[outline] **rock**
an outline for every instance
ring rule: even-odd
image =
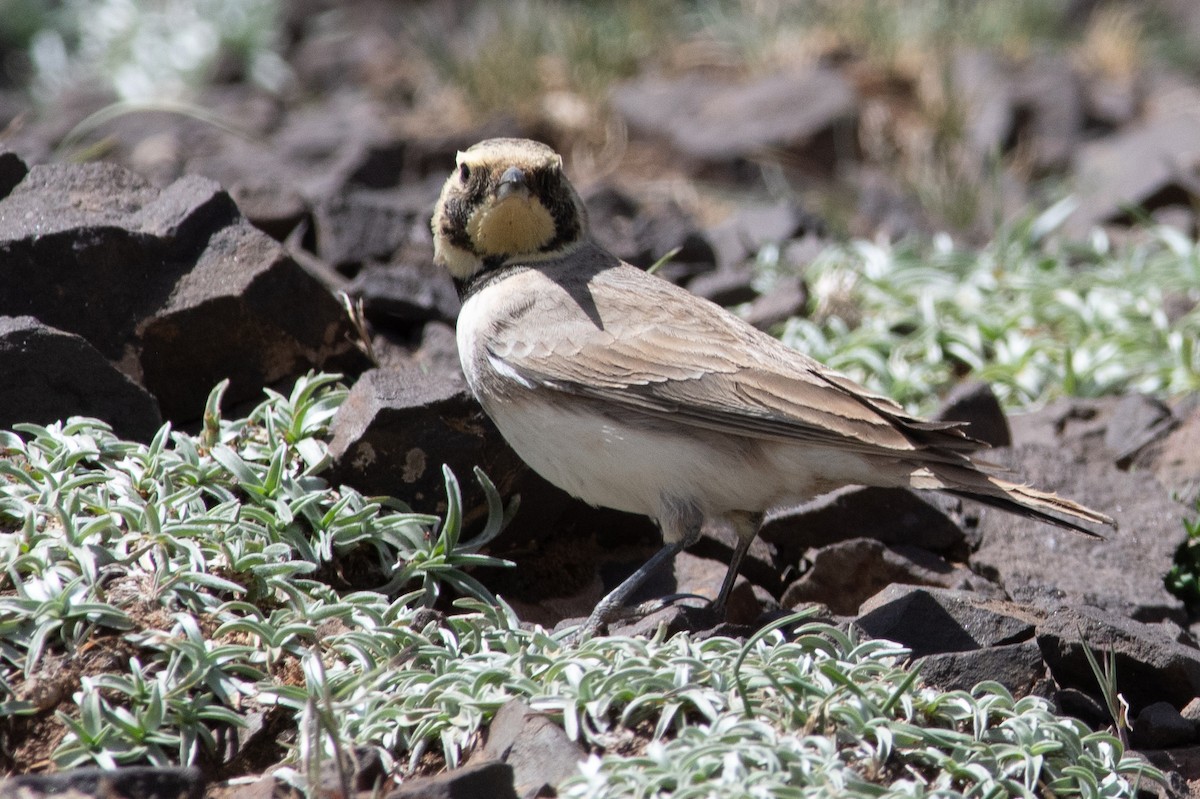
[[[952,590],[892,584],[863,603],[855,623],[871,636],[896,641],[911,649],[914,657],[951,652],[966,652],[994,647],[1003,647],[1032,640],[1042,614],[1037,610],[999,599],[987,599],[969,591]]]
[[[1064,227],[1064,234],[1080,238],[1095,226],[1125,218],[1125,207],[1136,205],[1152,210],[1162,203],[1150,201],[1155,198],[1190,197],[1192,193],[1179,176],[1189,174],[1200,162],[1200,142],[1193,134],[1200,122],[1200,94],[1182,90],[1164,107],[1140,122],[1129,125],[1114,135],[1083,145],[1076,153],[1072,170],[1079,206]]]
[[[710,601],[716,599],[728,570],[728,561],[716,560],[697,556],[685,551],[677,555],[673,567],[675,593],[700,596]],[[726,620],[717,619],[713,621],[728,621],[734,624],[750,624],[761,615],[762,609],[744,575],[738,575],[728,601]]]
[[[1152,765],[1163,771],[1166,777],[1166,786],[1156,786],[1152,783],[1143,785],[1142,790],[1159,799],[1182,799],[1195,796],[1195,786],[1200,777],[1200,745],[1162,750],[1154,750],[1144,749],[1132,754],[1142,757]]]
[[[1096,398],[1062,398],[1054,400],[1033,412],[1012,415],[1008,418],[1014,446],[1050,446],[1061,450],[1074,462],[1085,462],[1095,451],[1103,451],[1108,426],[1119,397]]]
[[[964,537],[961,529],[940,510],[923,497],[907,489],[868,487],[849,487],[828,494],[801,506],[774,512],[764,525],[760,534],[762,538],[778,547],[781,562],[797,563],[808,548],[817,548],[852,538],[869,537],[886,544],[908,545],[955,557],[964,553]]]
[[[741,207],[727,218],[707,231],[707,236],[713,244],[718,270],[734,269],[742,266],[746,260],[751,259],[766,245],[781,245],[790,240],[801,236],[812,228],[820,227],[820,223],[793,203],[784,202],[767,205],[750,205]]]
[[[1012,443],[1011,434],[1006,416],[995,394],[986,382],[968,381],[956,385],[944,399],[935,418],[942,421],[967,422],[968,426],[965,431],[969,436],[994,447],[1005,447]]]
[[[1200,37],[1200,7],[1189,0],[1158,0],[1153,5],[1154,9],[1168,16],[1168,26],[1190,41],[1194,41]]]
[[[229,187],[230,194],[250,223],[281,243],[302,223],[311,223],[308,203],[296,188],[289,186],[281,186],[253,175],[246,175]]]
[[[1200,493],[1200,407],[1175,418],[1180,421],[1164,438],[1139,451],[1134,463],[1135,468],[1150,470],[1164,487],[1179,498],[1180,502],[1189,505],[1193,504]]]
[[[489,578],[489,586],[513,605],[522,620],[552,628],[564,619],[580,620],[590,614],[597,602],[661,547],[661,535],[648,517],[588,506],[530,474],[531,485],[522,489],[520,510],[492,548],[494,554],[505,554],[517,563],[516,568],[503,570]],[[655,600],[676,591],[674,571],[664,569],[652,576],[634,601]]]
[[[781,600],[782,606],[793,608],[806,603],[818,602],[826,605],[835,613],[846,615],[855,613],[861,604],[886,586],[895,583],[975,590],[987,593],[998,593],[997,589],[988,586],[985,580],[964,567],[953,566],[931,552],[913,547],[888,546],[876,540],[861,538],[832,544],[818,549],[809,556],[812,565],[806,573],[786,589]]]
[[[1105,540],[1092,539],[1058,527],[986,507],[981,509],[978,526],[979,547],[972,557],[973,569],[997,579],[1017,601],[1084,603],[1147,621],[1184,617],[1182,602],[1167,591],[1163,582],[1182,537],[1182,520],[1188,510],[1172,499],[1150,474],[1141,471],[1123,472],[1104,460],[1080,460],[1067,446],[1056,446],[1052,437],[1043,445],[1020,445],[1008,451],[989,452],[987,457],[1013,476],[1043,490],[1053,491],[1115,516],[1120,528],[1099,530]],[[1087,435],[1103,438],[1103,428]]]
[[[589,507],[546,482],[522,463],[467,391],[459,370],[432,370],[427,363],[416,362],[406,368],[370,370],[361,376],[331,423],[330,455],[334,459],[327,478],[334,484],[346,483],[369,495],[399,496],[419,512],[443,513],[446,503],[442,464],[448,464],[458,480],[463,499],[464,541],[479,531],[487,517],[486,497],[473,475],[475,465],[483,469],[507,504],[519,496],[521,505],[499,538],[488,545],[491,554],[513,557],[520,566],[487,576],[490,589],[521,604],[521,618],[549,625],[585,606],[589,611],[602,592],[579,599],[572,598],[595,579],[596,569],[633,540],[657,547],[661,539],[646,517]],[[557,610],[550,600],[568,599]],[[646,550],[640,549],[631,559],[636,560]]]
[[[48,325],[82,336],[110,360],[122,360],[131,346],[136,325],[166,301],[175,284],[205,246],[206,234],[236,218],[236,208],[215,184],[191,179],[175,190],[161,194],[142,179],[117,166],[98,164],[37,166],[0,204],[0,314],[31,315]]]
[[[25,163],[15,152],[0,151],[0,199],[6,197],[27,175],[28,169]]]
[[[478,465],[495,483],[502,497],[510,497],[528,470],[506,444],[469,393],[459,370],[427,372],[415,367],[401,370],[375,369],[362,374],[331,423],[330,453],[333,459],[329,480],[333,483],[346,483],[369,495],[401,496],[416,510],[438,514],[446,509],[442,464],[450,466],[462,488],[467,519],[487,516],[483,493],[473,477],[473,468]]]
[[[429,238],[429,222],[444,176],[438,181],[431,179],[409,187],[390,190],[355,189],[332,195],[316,203],[314,213],[317,254],[322,260],[337,268],[343,269],[373,261],[389,261],[407,242]],[[452,159],[446,169],[453,165]]]
[[[426,323],[422,328],[420,342],[414,356],[414,362],[425,371],[433,371],[452,372],[461,368],[457,345],[455,328],[449,324],[432,321]]]
[[[1068,54],[1043,53],[1037,55],[1021,70],[1017,79],[1012,82],[1015,108],[1018,117],[1027,119],[1019,138],[1029,149],[1034,166],[1039,172],[1059,172],[1066,168],[1083,134],[1085,115],[1081,88]]]
[[[948,74],[952,90],[962,114],[964,142],[973,157],[973,166],[981,172],[989,159],[999,153],[1008,137],[1013,125],[1011,68],[1002,64],[993,54],[983,51],[965,51],[954,54]]]
[[[1036,631],[1037,640],[1052,675],[1060,686],[1071,687],[1099,696],[1100,688],[1084,653],[1084,646],[1089,647],[1102,664],[1110,652],[1116,655],[1115,678],[1117,689],[1126,699],[1135,714],[1154,702],[1165,701],[1176,707],[1184,706],[1200,693],[1200,650],[1179,643],[1159,626],[1142,623],[1098,608],[1080,605],[1056,609],[1038,623]]]
[[[1189,701],[1179,712],[1183,718],[1196,725],[1200,725],[1200,697],[1196,697]]]
[[[760,536],[755,536],[743,560],[739,571],[751,581],[776,595],[784,588],[780,578],[780,565],[775,547]],[[712,561],[718,561],[726,564],[730,562],[737,543],[737,536],[732,527],[722,524],[704,525],[700,539],[689,551],[693,554]]]
[[[161,191],[131,173],[109,164],[60,165],[36,167],[0,204],[0,314],[32,315],[45,324],[82,336],[105,357],[136,378],[157,398],[164,417],[184,422],[198,418],[211,388],[226,376],[233,379],[225,398],[232,403],[257,397],[264,385],[319,367],[361,369],[349,338],[350,327],[337,301],[284,254],[280,246],[249,225],[217,183],[196,176],[182,178]]]
[[[1157,749],[1172,748],[1196,743],[1196,724],[1184,718],[1176,708],[1167,702],[1154,702],[1141,710],[1134,721],[1132,731],[1132,745],[1140,749]]]
[[[1064,688],[1060,687],[1053,692],[1052,696],[1057,712],[1061,715],[1068,715],[1080,720],[1093,729],[1100,729],[1116,724],[1106,706],[1105,702],[1098,698],[1095,687],[1093,691],[1096,695],[1090,694],[1075,688],[1068,687]]]
[[[406,780],[398,787],[386,794],[385,799],[460,799],[464,797],[487,797],[497,799],[519,799],[514,787],[514,770],[509,764],[495,761],[490,761],[466,766],[429,777],[420,777]]]
[[[982,681],[997,681],[1015,696],[1020,697],[1032,694],[1046,676],[1046,668],[1037,644],[1031,640],[1022,642],[959,652],[950,652],[927,655],[914,664],[919,670],[924,682],[943,691],[963,690],[968,691]]]
[[[698,160],[723,162],[750,157],[765,148],[785,148],[806,143],[854,115],[856,102],[854,90],[840,72],[824,67],[800,72],[785,72],[741,82],[716,81],[705,75],[693,73],[677,78],[643,77],[617,88],[612,96],[613,106],[633,131],[668,140],[681,154]]]
[[[139,799],[200,799],[204,796],[206,783],[199,769],[193,767],[183,768],[133,766],[110,770],[91,768],[79,768],[51,774],[29,774],[10,777],[0,782],[0,799],[33,799],[37,797],[65,796],[104,797],[128,797]]]
[[[231,380],[225,401],[232,403],[257,398],[264,386],[287,379],[314,368],[359,372],[367,361],[354,347],[348,318],[336,299],[313,277],[286,255],[281,246],[243,219],[214,233],[187,273],[181,276],[164,305],[137,327],[143,384],[157,397],[165,417],[179,421],[199,418],[209,392],[223,377]]]
[[[118,436],[145,442],[150,440],[162,424],[157,402],[147,391],[118,370],[82,337],[46,326],[32,317],[0,317],[0,372],[5,378],[0,384],[0,429],[7,429],[18,423],[47,424],[73,416],[95,417],[109,423]]]
[[[1151,212],[1150,217],[1154,226],[1172,228],[1181,235],[1188,238],[1194,237],[1197,227],[1197,217],[1190,207],[1181,204],[1164,204],[1157,207]],[[1172,315],[1168,313],[1168,320]],[[1197,184],[1192,184],[1193,188]]]
[[[608,622],[608,635],[635,638],[653,638],[662,631],[667,638],[682,632],[689,632],[699,637],[716,627],[717,621],[707,606],[693,601],[688,604],[678,601],[667,604],[656,602],[645,603],[635,608],[630,608],[620,617]],[[581,624],[586,617],[570,620],[570,625]]]
[[[758,293],[752,285],[754,274],[752,269],[745,265],[741,268],[724,268],[698,275],[688,283],[688,288],[691,292],[723,306],[731,306],[749,302],[757,297]]]
[[[486,760],[503,762],[512,767],[516,794],[522,797],[553,795],[560,783],[577,772],[579,762],[586,759],[587,753],[580,744],[570,739],[562,727],[554,722],[545,714],[534,711],[523,700],[510,700],[498,710],[487,730],[487,741],[481,753]]]
[[[1119,467],[1128,468],[1140,450],[1163,437],[1178,424],[1169,407],[1156,399],[1142,394],[1130,394],[1121,398],[1114,409],[1105,433],[1104,443]]]
[[[1120,128],[1132,122],[1137,116],[1145,99],[1145,90],[1144,81],[1139,74],[1119,75],[1109,75],[1097,70],[1084,76],[1083,85],[1083,94],[1087,116],[1093,120],[1115,128]]]
[[[849,226],[852,234],[866,238],[896,241],[908,237],[931,234],[932,226],[922,205],[900,181],[897,177],[878,167],[864,165],[851,170],[850,177],[857,203],[854,215]]]
[[[676,283],[685,284],[693,277],[712,270],[717,260],[712,245],[698,227],[692,216],[674,201],[638,204],[614,186],[604,185],[586,195],[585,204],[588,208],[592,232],[597,241],[618,257],[641,268],[649,268],[670,255],[657,274]]]
[[[795,316],[803,316],[807,308],[809,297],[806,283],[799,276],[787,276],[776,281],[770,289],[751,302],[742,315],[743,319],[753,326],[763,330],[769,330]]]
[[[363,301],[365,315],[374,325],[410,326],[432,320],[454,324],[461,306],[454,284],[446,270],[433,264],[428,258],[421,260],[407,259],[389,264],[371,263],[364,266],[347,286],[346,293]]]

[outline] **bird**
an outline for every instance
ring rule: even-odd
[[[1088,526],[1116,526],[1109,516],[1062,497],[994,476],[970,457],[985,444],[968,436],[962,423],[925,420],[749,324],[730,311],[616,257],[591,237],[585,205],[565,174],[562,157],[548,145],[528,139],[494,137],[460,151],[431,216],[435,262],[450,273],[462,301],[455,333],[467,387],[519,457],[546,480],[589,504],[648,516],[658,525],[664,545],[600,601],[578,632],[585,636],[602,631],[644,582],[699,538],[704,523],[726,523],[736,532],[736,546],[711,610],[722,620],[741,563],[769,510],[805,501],[848,485],[941,490],[1100,539]]]

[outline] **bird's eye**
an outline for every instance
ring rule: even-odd
[[[470,169],[468,165],[464,163],[460,165],[459,169],[459,173],[461,181],[465,182],[469,180],[470,174]]]

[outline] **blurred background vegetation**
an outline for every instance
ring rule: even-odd
[[[1067,55],[1080,73],[1119,85],[1138,81],[1148,64],[1192,76],[1200,75],[1200,38],[1174,22],[1170,0],[1143,3],[1045,0],[694,0],[670,3],[665,0],[454,2],[395,2],[380,25],[391,46],[365,75],[345,75],[345,83],[393,97],[420,122],[463,127],[500,115],[533,128],[548,126],[577,145],[581,162],[602,161],[616,123],[607,102],[614,84],[646,72],[669,75],[699,70],[715,75],[748,77],[806,63],[834,63],[842,66],[864,99],[856,144],[865,160],[884,165],[939,225],[965,230],[986,207],[980,195],[994,192],[1001,166],[1031,174],[1018,147],[982,171],[963,153],[967,113],[949,87],[959,53],[983,51],[1018,65],[1046,52]],[[288,64],[307,32],[335,25],[369,4],[271,0],[0,0],[0,87],[24,96],[32,108],[47,108],[71,93],[100,92],[117,102],[170,103],[193,100],[214,85],[245,82],[271,94],[304,100],[326,88],[300,82]],[[836,227],[847,214],[846,198],[827,188],[816,202]],[[348,41],[346,47],[368,47],[369,43]]]

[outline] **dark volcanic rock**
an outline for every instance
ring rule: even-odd
[[[212,387],[227,376],[233,379],[226,398],[234,402],[257,396],[264,385],[316,367],[362,368],[349,337],[350,327],[337,301],[265,235],[248,224],[225,192],[211,180],[190,175],[160,191],[124,169],[106,164],[37,166],[0,204],[0,314],[33,316],[44,323],[79,335],[157,396],[163,416],[180,422],[197,418]]]
[[[1176,642],[1175,637],[1161,626],[1146,624],[1095,608],[1080,605],[1073,607],[1061,607],[1037,624],[1036,636],[1045,660],[1058,684],[1098,695],[1098,684],[1083,650],[1088,646],[1101,662],[1110,652],[1116,656],[1115,678],[1118,691],[1127,699],[1134,713],[1157,701],[1166,701],[1175,707],[1183,707],[1200,693],[1200,650]]]
[[[760,536],[756,536],[747,551],[739,570],[740,573],[756,584],[777,595],[783,586],[780,577],[780,564],[776,547]],[[737,544],[737,535],[731,526],[720,524],[704,525],[700,539],[689,551],[704,558],[728,564]]]
[[[79,334],[111,360],[123,359],[138,322],[158,308],[206,244],[206,234],[227,225],[237,216],[236,207],[214,182],[193,178],[161,193],[137,176],[111,164],[35,166],[26,178],[0,204],[0,313],[33,316],[54,327]]]
[[[688,288],[691,292],[722,306],[731,306],[751,301],[757,297],[758,293],[752,285],[754,271],[746,265],[742,267],[733,267],[716,270],[699,275],[688,283]]]
[[[409,260],[386,264],[372,263],[364,267],[346,287],[346,293],[353,297],[362,299],[366,316],[374,323],[391,325],[421,323],[432,319],[454,324],[461,306],[452,280],[446,270],[435,265],[427,258],[422,261]]]
[[[1135,462],[1136,467],[1150,469],[1165,487],[1179,497],[1182,503],[1193,504],[1200,493],[1200,407],[1189,411],[1184,408],[1178,417],[1179,423],[1162,440],[1140,451]]]
[[[545,714],[534,711],[523,700],[511,700],[498,710],[487,730],[487,741],[481,756],[486,760],[503,762],[512,767],[516,793],[522,797],[552,795],[562,781],[576,773],[578,762],[586,759],[587,754],[580,744],[570,739],[561,726],[553,721]]]
[[[400,189],[384,190],[356,189],[332,196],[317,204],[314,213],[318,255],[326,262],[336,267],[360,264],[373,260],[388,260],[409,241],[429,238],[429,221],[443,178]]]
[[[751,156],[763,148],[802,144],[855,114],[855,92],[844,76],[836,70],[820,68],[804,72],[790,72],[772,75],[747,82],[720,82],[694,72],[675,79],[643,78],[622,86],[613,93],[613,104],[632,129],[669,140],[682,154],[704,161],[724,161]]]
[[[748,259],[753,258],[765,245],[778,245],[800,236],[822,225],[813,217],[795,204],[786,202],[767,205],[756,205],[740,208],[729,217],[706,231],[713,244],[719,269],[732,269],[740,266]]]
[[[144,384],[158,398],[165,417],[176,419],[198,418],[211,387],[227,376],[232,380],[226,397],[232,402],[254,398],[264,386],[316,367],[360,370],[367,362],[353,347],[349,322],[337,300],[314,278],[292,260],[275,241],[242,220],[213,234],[191,270],[181,277],[165,305],[137,327]]]
[[[1200,142],[1194,134],[1200,122],[1200,95],[1191,90],[1178,90],[1169,98],[1162,98],[1158,111],[1110,136],[1087,144],[1080,148],[1074,158],[1073,175],[1079,206],[1067,223],[1064,231],[1073,236],[1082,236],[1094,226],[1123,219],[1128,205],[1142,205],[1151,210],[1163,204],[1189,204],[1192,194],[1187,177],[1200,162]]]
[[[1046,677],[1047,671],[1037,644],[1031,640],[1018,643],[995,646],[968,651],[931,654],[921,659],[918,665],[923,681],[942,690],[969,690],[982,681],[997,681],[1018,697],[1030,695]]]
[[[75,415],[95,417],[109,423],[117,435],[147,442],[162,424],[157,402],[147,391],[118,370],[82,337],[51,328],[30,317],[0,317],[0,372],[5,378],[0,384],[0,430],[18,423],[46,424]]]
[[[0,783],[0,797],[30,799],[53,796],[94,797],[129,797],[139,799],[200,799],[204,794],[206,783],[198,768],[163,768],[143,766],[133,766],[116,769],[82,768],[51,774],[33,774],[10,777]]]
[[[1188,510],[1173,499],[1151,475],[1142,471],[1123,472],[1110,462],[1077,460],[1066,446],[1054,446],[1052,437],[1046,444],[1018,446],[1010,451],[989,452],[986,457],[1033,486],[1060,494],[1112,515],[1119,522],[1119,529],[1097,529],[1106,539],[1091,539],[1071,531],[990,508],[981,509],[978,530],[981,544],[972,557],[972,567],[999,580],[1014,598],[1022,601],[1081,602],[1149,621],[1182,616],[1182,602],[1167,591],[1162,580],[1172,564],[1176,547],[1182,540],[1182,520]],[[1103,428],[1088,437],[1103,439]]]
[[[403,497],[414,509],[437,513],[446,507],[442,464],[450,466],[464,492],[464,506],[477,514],[487,512],[482,491],[476,484],[471,470],[478,465],[496,484],[502,496],[511,496],[527,469],[506,444],[469,392],[459,371],[426,371],[418,367],[399,370],[379,369],[366,372],[358,380],[332,422],[330,452],[334,460],[330,481],[347,483],[368,494],[385,494]]]
[[[775,281],[771,288],[751,302],[742,315],[743,319],[750,324],[763,330],[768,330],[787,321],[791,317],[804,315],[809,299],[807,285],[799,276],[788,276]]]
[[[488,797],[492,799],[518,799],[514,787],[514,770],[509,764],[495,761],[489,761],[467,766],[433,776],[414,778],[406,781],[386,795],[385,799],[462,799],[466,797]]]
[[[945,421],[966,422],[968,426],[965,431],[969,436],[994,447],[1009,446],[1012,442],[1008,421],[996,396],[987,383],[979,382],[966,382],[956,385],[944,400],[935,418]]]
[[[1138,452],[1150,444],[1166,436],[1178,423],[1168,406],[1154,398],[1141,394],[1131,394],[1120,398],[1114,408],[1106,430],[1104,443],[1118,466],[1125,468],[1129,466]]]
[[[829,607],[834,613],[848,615],[856,612],[860,604],[885,587],[894,583],[972,590],[986,594],[998,594],[999,590],[965,567],[952,565],[931,552],[913,547],[898,546],[890,547],[876,540],[862,538],[831,544],[810,554],[811,568],[784,592],[781,602],[783,606],[794,608],[801,604],[819,602]]]
[[[910,648],[917,657],[938,653],[971,651],[983,648],[1005,646],[1031,640],[1041,615],[1035,610],[1002,600],[982,598],[973,592],[900,585],[891,585],[863,604],[855,623],[871,636],[896,641]]]
[[[639,205],[616,187],[604,185],[589,193],[585,198],[592,234],[605,248],[623,260],[642,268],[649,268],[670,254],[659,275],[674,282],[685,284],[694,276],[712,270],[717,262],[713,247],[690,214],[673,201]]]
[[[1196,724],[1182,716],[1178,709],[1166,702],[1155,702],[1143,708],[1134,721],[1132,732],[1132,744],[1139,749],[1160,749],[1177,747],[1196,743]]]
[[[948,72],[950,85],[962,114],[964,143],[973,157],[973,167],[982,171],[987,159],[998,152],[1008,137],[1013,121],[1012,91],[1010,79],[1011,69],[992,54],[984,51],[965,51],[957,54]]]
[[[24,162],[17,154],[10,152],[0,152],[0,200],[5,197],[26,177],[28,170]]]
[[[905,489],[866,487],[852,487],[833,492],[796,508],[776,512],[768,519],[761,532],[762,537],[779,548],[781,558],[786,562],[796,563],[807,549],[859,537],[870,537],[886,544],[907,545],[950,555],[962,553],[965,544],[962,530],[937,507],[916,493]]]
[[[1042,171],[1060,170],[1067,166],[1082,136],[1085,120],[1084,105],[1081,87],[1068,55],[1046,53],[1037,55],[1022,70],[1012,85],[1018,117],[1028,118],[1020,137],[1030,150],[1030,155],[1036,168]]]

